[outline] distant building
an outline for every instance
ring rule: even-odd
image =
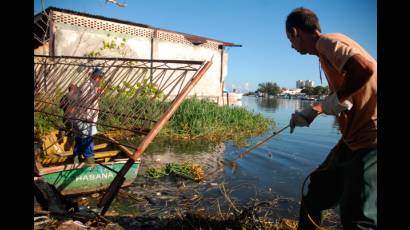
[[[296,83],[296,88],[302,89],[306,87],[314,87],[314,81],[308,80],[297,80]]]
[[[305,81],[301,80],[297,80],[299,81],[296,81],[296,88],[297,88],[301,89],[305,87]]]
[[[310,80],[306,80],[305,83],[305,87],[314,87],[314,81]]]
[[[298,88],[300,89],[288,89],[281,92],[280,95],[299,95],[301,93],[302,89]]]

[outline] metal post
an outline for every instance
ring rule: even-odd
[[[224,89],[223,82],[223,52],[224,54],[223,46],[220,46],[221,51],[220,56],[221,59],[220,66],[221,64],[220,69],[220,84],[222,95],[221,93],[222,103],[223,105],[223,90],[224,92],[223,87]],[[219,101],[219,96],[218,99]]]

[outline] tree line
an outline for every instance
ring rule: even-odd
[[[262,83],[258,84],[258,89],[254,92],[257,93],[261,93],[266,94],[269,96],[273,95],[274,97],[282,92],[282,89],[276,84],[278,83],[270,82],[264,82],[266,83]],[[307,95],[327,95],[329,94],[329,90],[328,86],[318,86],[314,87],[306,87],[302,89],[301,93],[305,93]]]
[[[329,91],[329,90],[328,86],[318,86],[314,87],[306,87],[302,89],[301,93],[304,93],[308,95],[328,95]]]

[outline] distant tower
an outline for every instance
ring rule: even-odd
[[[306,80],[305,83],[305,87],[314,87],[314,81],[308,80]]]
[[[305,86],[305,82],[302,80],[297,80],[296,83],[296,88],[304,88]]]

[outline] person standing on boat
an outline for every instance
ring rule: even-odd
[[[308,9],[302,7],[294,10],[286,17],[286,33],[292,47],[302,55],[308,54],[318,56],[329,85],[330,93],[321,103],[315,104],[303,110],[293,113],[290,120],[291,134],[298,127],[309,126],[320,113],[336,116],[341,130],[342,138],[330,152],[325,161],[314,171],[310,175],[310,181],[307,193],[302,195],[298,229],[316,229],[321,222],[321,211],[333,207],[338,203],[340,207],[342,224],[344,229],[377,229],[377,61],[370,55],[357,43],[347,36],[340,33],[321,34],[319,21],[315,13]]]
[[[84,155],[86,163],[90,164],[94,163],[94,154],[93,150],[94,146],[93,137],[98,132],[97,130],[96,123],[98,119],[99,107],[99,100],[103,92],[99,86],[100,83],[104,75],[101,68],[95,68],[90,77],[90,79],[83,83],[79,88],[79,96],[76,102],[76,118],[74,122],[75,144],[73,152],[74,158],[74,163],[77,164],[79,163],[79,155]]]

